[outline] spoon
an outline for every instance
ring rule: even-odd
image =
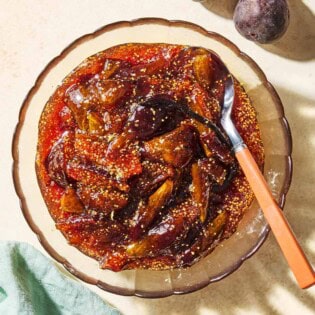
[[[212,129],[220,140],[222,142],[232,147],[232,150],[250,185],[269,225],[300,287],[305,288],[309,287],[315,283],[315,274],[281,209],[277,204],[267,183],[253,157],[236,128],[231,118],[234,99],[234,80],[228,69],[218,56],[214,53],[210,51],[212,59],[216,62],[223,74],[225,87],[221,116],[221,124],[227,135],[230,141],[230,144],[222,132],[216,125],[206,118],[191,110],[185,102],[179,103],[173,101],[168,98],[161,97],[158,99],[154,98],[144,103],[144,107],[175,108],[178,110]]]
[[[271,191],[267,183],[249,150],[237,130],[231,118],[231,114],[234,100],[234,81],[232,76],[223,62],[212,52],[212,56],[221,67],[226,78],[223,105],[221,116],[221,124],[231,142],[234,153],[251,187],[269,225],[298,283],[301,288],[305,288],[309,287],[315,283],[315,274],[312,267],[308,261],[291,228],[282,211],[274,199]]]

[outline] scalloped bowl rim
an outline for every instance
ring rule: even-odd
[[[160,18],[141,18],[130,21],[121,21],[112,23],[104,26],[89,34],[84,35],[74,41],[69,45],[56,57],[50,61],[37,78],[33,86],[26,96],[19,113],[19,119],[13,136],[12,147],[13,167],[12,171],[15,190],[20,200],[20,206],[23,214],[32,231],[36,234],[40,243],[50,256],[63,265],[68,271],[81,280],[97,286],[106,291],[117,294],[127,296],[136,296],[150,298],[156,298],[189,293],[200,289],[212,283],[220,280],[226,277],[238,269],[244,261],[251,257],[259,249],[266,239],[270,230],[268,225],[265,227],[255,245],[232,266],[224,273],[203,283],[197,285],[187,286],[186,290],[160,293],[136,291],[132,292],[128,289],[113,286],[91,277],[84,273],[75,269],[70,262],[57,253],[54,249],[48,242],[42,232],[32,219],[26,201],[22,188],[19,175],[19,159],[18,146],[20,133],[23,125],[25,116],[32,96],[36,93],[49,70],[65,56],[74,49],[81,43],[90,38],[95,37],[116,28],[122,27],[127,25],[132,26],[146,24],[160,24],[168,26],[183,27],[189,28],[215,40],[219,41],[227,46],[249,65],[261,81],[268,91],[273,97],[278,108],[282,114],[282,120],[285,131],[288,149],[288,153],[286,162],[287,172],[283,189],[281,193],[279,205],[283,208],[291,182],[292,176],[292,159],[291,155],[292,149],[292,139],[289,125],[284,115],[284,111],[282,103],[277,93],[260,68],[252,58],[240,51],[236,45],[218,33],[208,31],[202,27],[193,23],[179,20],[168,20]]]

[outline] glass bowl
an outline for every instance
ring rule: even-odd
[[[169,21],[162,19],[146,18],[128,22],[124,21],[108,25],[91,34],[86,35],[77,40],[68,47],[57,57],[51,61],[38,78],[23,104],[13,142],[13,155],[14,163],[13,174],[16,191],[21,201],[21,207],[24,215],[31,228],[37,235],[42,245],[52,257],[78,278],[108,291],[122,295],[134,295],[144,297],[159,297],[192,292],[227,276],[237,269],[243,262],[257,251],[267,236],[269,228],[257,203],[253,203],[240,222],[236,233],[222,243],[210,254],[191,267],[166,271],[135,270],[116,272],[100,269],[97,261],[83,254],[74,247],[69,245],[64,237],[57,229],[47,209],[38,186],[35,171],[35,159],[39,118],[45,104],[63,78],[83,60],[89,56],[114,45],[131,42],[163,43],[182,44],[205,47],[217,52],[237,79],[242,82],[257,111],[266,155],[264,174],[279,205],[283,207],[290,183],[292,170],[291,151],[291,139],[289,127],[284,115],[283,107],[278,95],[261,70],[253,60],[243,53],[230,41],[218,34],[207,31],[199,26],[184,21]]]

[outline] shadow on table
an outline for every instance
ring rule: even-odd
[[[289,270],[287,265],[279,249],[274,240],[270,235],[264,246],[236,272],[218,283],[214,283],[199,291],[183,296],[174,296],[162,299],[150,300],[142,300],[141,305],[148,310],[148,314],[161,315],[165,309],[165,314],[196,314],[196,309],[200,310],[198,314],[203,314],[202,309],[217,312],[224,315],[232,315],[244,311],[250,312],[254,309],[264,314],[281,314],[273,308],[275,303],[282,314],[290,306],[277,304],[278,295],[284,292],[290,300],[302,304],[303,309],[308,310],[311,314],[315,307],[315,297],[306,290],[299,289]],[[292,184],[285,208],[285,212],[302,246],[305,250],[310,261],[315,265],[315,251],[307,247],[307,242],[314,231],[314,223],[315,217],[314,204],[315,198],[311,190],[315,181],[315,166],[314,162],[315,150],[315,131],[313,125],[315,117],[315,101],[279,87],[277,90],[284,104],[287,117],[291,126],[293,139],[293,148],[294,172]]]
[[[289,59],[300,60],[310,60],[315,58],[315,16],[307,6],[300,0],[289,0],[290,6],[290,22],[289,27],[287,31],[283,37],[278,41],[273,44],[263,45],[259,45],[263,48],[271,52],[279,55]]]
[[[300,60],[310,60],[315,58],[315,17],[311,10],[300,0],[288,0],[290,8],[290,23],[287,31],[283,37],[275,43],[263,45],[259,45],[260,47],[273,53],[289,59]],[[206,8],[214,13],[226,18],[232,19],[234,10],[237,0],[206,0],[201,4]]]
[[[238,1],[239,0],[204,0],[202,3],[204,7],[218,15],[219,15],[225,18],[232,19],[233,17],[234,9]]]

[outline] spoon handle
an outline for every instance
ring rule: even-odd
[[[265,217],[270,226],[275,237],[298,283],[301,288],[305,288],[309,287],[315,283],[315,274],[296,238],[291,228],[282,211],[275,201],[268,185],[254,159],[247,147],[242,147],[234,153],[256,197],[258,202],[262,209]]]

